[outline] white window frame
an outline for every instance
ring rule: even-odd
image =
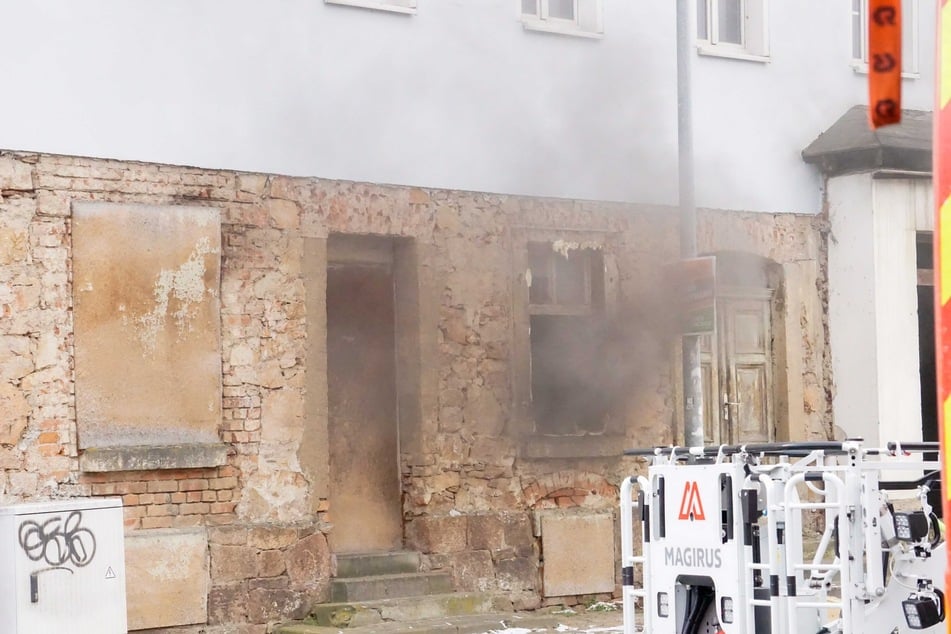
[[[908,79],[915,79],[920,78],[919,55],[920,43],[919,22],[920,12],[920,0],[902,0],[902,22],[911,24],[910,38],[911,42],[902,41],[902,77]],[[867,18],[868,0],[853,0],[850,16],[851,20],[850,26],[854,35],[855,20],[859,20],[859,43],[860,57],[854,57],[855,42],[852,43],[851,66],[856,73],[868,74],[868,35]],[[855,1],[860,5],[857,12],[855,8]]]
[[[699,27],[697,31],[697,48],[699,54],[760,62],[769,62],[768,29],[768,0],[741,0],[741,43],[723,42],[719,40],[718,0],[698,0],[706,5],[706,37],[701,39]],[[699,16],[696,16],[695,25],[699,26]]]
[[[405,14],[415,14],[417,9],[417,0],[323,0],[327,4],[342,5]]]
[[[549,12],[549,0],[535,0],[536,10],[534,14],[522,12],[522,0],[516,0],[518,7],[518,14],[524,29],[528,30],[599,39],[603,34],[603,23],[602,18],[603,0],[573,0],[574,4],[573,19],[567,19],[551,16]]]

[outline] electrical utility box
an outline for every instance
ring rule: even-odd
[[[96,498],[0,506],[0,631],[4,634],[57,634],[64,631],[73,634],[126,634],[127,629],[122,500],[115,498]]]

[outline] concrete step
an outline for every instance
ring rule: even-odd
[[[336,554],[337,564],[337,578],[363,577],[377,575],[409,573],[418,572],[420,567],[420,556],[419,552],[403,551],[390,552],[365,553],[351,554]]]
[[[407,573],[338,578],[333,579],[331,583],[331,601],[338,602],[366,601],[398,597],[405,597],[447,593],[453,591],[450,574],[443,572],[415,572]]]
[[[366,601],[332,603],[316,605],[312,610],[306,624],[314,627],[349,628],[382,626],[389,623],[403,624],[422,620],[481,615],[489,613],[512,613],[512,602],[505,596],[488,593],[460,593],[462,592]],[[295,634],[289,631],[284,634]]]

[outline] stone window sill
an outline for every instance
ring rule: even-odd
[[[520,454],[523,458],[541,459],[588,458],[620,457],[625,449],[625,439],[623,435],[617,434],[609,435],[563,436],[528,435],[523,437],[520,447]]]
[[[211,468],[227,464],[229,448],[226,444],[192,444],[157,446],[131,446],[90,448],[83,451],[80,457],[80,467],[83,472],[137,471],[170,469]]]

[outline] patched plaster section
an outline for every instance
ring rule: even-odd
[[[179,301],[179,308],[171,313],[178,332],[180,342],[193,330],[192,323],[198,316],[198,305],[204,298],[206,293],[213,296],[216,290],[205,288],[204,278],[206,270],[205,255],[218,253],[211,246],[207,237],[201,237],[189,257],[181,266],[174,270],[163,269],[156,277],[153,287],[155,306],[151,311],[134,319],[138,326],[137,337],[148,355],[153,355],[155,351],[157,335],[165,328],[171,299]]]

